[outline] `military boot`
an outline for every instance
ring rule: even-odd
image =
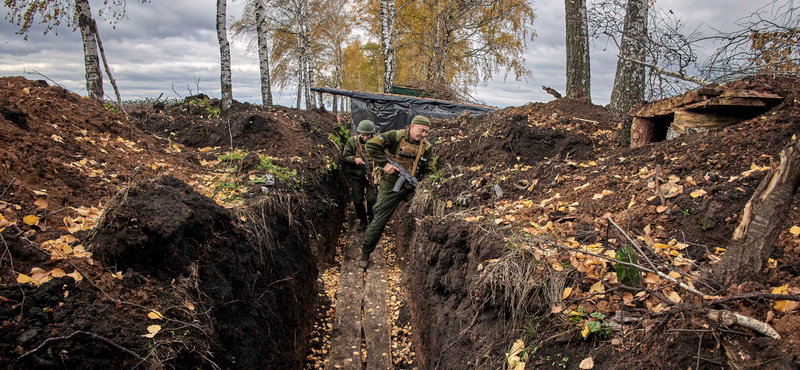
[[[362,254],[360,258],[357,263],[359,267],[366,270],[369,264],[369,254],[364,254],[362,251]]]
[[[366,228],[368,224],[368,223],[367,219],[361,219],[359,223],[356,228],[357,231],[364,231]]]

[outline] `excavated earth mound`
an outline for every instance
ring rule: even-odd
[[[12,77],[0,78],[0,218],[3,251],[0,266],[0,367],[12,369],[55,367],[90,369],[111,368],[300,368],[307,353],[317,300],[317,267],[332,263],[346,205],[346,183],[337,168],[340,152],[334,141],[342,139],[335,117],[323,111],[301,111],[277,106],[268,112],[259,107],[238,103],[218,117],[218,100],[195,99],[193,103],[134,102],[126,105],[131,121],[99,103],[42,82]],[[164,111],[179,112],[188,110],[170,119],[174,131],[155,131],[147,120],[161,118]],[[196,142],[179,140],[193,126],[202,126],[214,136]],[[231,131],[237,135],[231,149]]]
[[[575,368],[588,358],[596,369],[629,368],[661,368],[730,367],[794,368],[800,359],[800,337],[795,329],[800,321],[796,313],[779,311],[769,298],[734,299],[714,304],[654,275],[645,275],[646,293],[627,297],[610,262],[581,252],[615,253],[625,237],[606,220],[610,216],[628,235],[649,247],[647,256],[708,295],[767,294],[784,285],[792,292],[800,286],[799,239],[789,229],[800,222],[796,193],[770,264],[756,280],[733,286],[714,280],[711,273],[742,218],[744,207],[763,177],[767,167],[779,161],[779,152],[800,133],[799,79],[758,77],[729,84],[726,88],[749,89],[775,93],[785,98],[780,105],[760,116],[707,134],[686,135],[634,149],[616,147],[618,125],[602,107],[566,99],[509,108],[479,117],[437,121],[431,136],[441,173],[412,203],[409,215],[398,215],[398,243],[408,244],[401,256],[408,262],[407,275],[418,367],[423,368],[454,369],[503,367],[517,339],[523,343],[516,355],[531,366]],[[737,325],[726,326],[705,317],[712,310],[726,309],[773,325],[782,338],[777,341]],[[663,205],[654,189],[656,175],[665,200]],[[621,324],[613,332],[611,322]]]

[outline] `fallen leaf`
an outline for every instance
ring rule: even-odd
[[[35,205],[40,209],[46,209],[48,205],[48,202],[43,198],[39,198],[35,201]]]
[[[668,207],[664,205],[659,205],[661,206],[657,206],[656,209],[658,213],[662,213],[668,209]]]
[[[551,267],[556,271],[563,271],[564,267],[559,262],[555,262],[551,264]]]
[[[65,275],[71,277],[77,282],[79,282],[83,280],[83,278],[81,274],[77,271],[72,272],[74,273],[67,274]]]
[[[54,268],[50,273],[51,276],[55,278],[58,278],[66,276],[66,275],[65,271],[59,268]]]
[[[634,298],[633,294],[628,292],[624,292],[623,295],[623,304],[630,306],[634,306],[635,305],[631,303],[634,299]]]
[[[39,286],[39,283],[26,274],[19,274],[17,278],[17,282],[21,284],[28,283],[34,284],[38,286]]]
[[[163,315],[159,312],[155,310],[152,311],[148,313],[148,315],[149,318],[154,320],[159,319],[163,319]]]
[[[149,334],[142,335],[143,337],[150,338],[154,338],[155,335],[161,330],[161,326],[159,325],[151,325],[147,327],[148,333]]]
[[[551,309],[551,313],[557,314],[562,312],[564,307],[562,306],[553,306]]]
[[[790,228],[789,232],[795,236],[796,237],[800,236],[800,227],[796,225],[795,225]]]
[[[193,311],[195,310],[195,307],[193,303],[187,301],[186,303],[185,301],[185,305],[188,306],[186,307]]]
[[[587,338],[590,333],[591,332],[589,327],[587,322],[587,324],[584,325],[584,329],[582,330],[581,335],[585,338]]]
[[[589,291],[590,295],[592,293],[603,293],[605,292],[605,288],[601,281],[599,281],[594,284],[591,287]],[[602,294],[600,297],[602,298]]]
[[[566,299],[567,298],[571,295],[573,288],[571,287],[566,287],[562,295],[562,300]]]
[[[690,194],[691,197],[696,198],[700,197],[706,194],[706,191],[702,190],[704,189],[699,189],[697,190],[696,190],[691,193]]]
[[[23,222],[28,225],[32,226],[38,224],[38,223],[40,219],[39,217],[32,215],[28,215],[23,218]]]
[[[579,368],[583,370],[593,369],[594,365],[594,363],[592,357],[589,357],[582,360],[579,365]]]

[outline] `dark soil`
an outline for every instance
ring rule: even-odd
[[[231,109],[219,112],[219,101],[197,96],[178,102],[141,102],[127,107],[131,119],[46,82],[0,77],[0,223],[3,253],[0,260],[0,364],[7,369],[52,368],[149,368],[298,369],[310,351],[313,319],[320,309],[318,272],[332,264],[349,203],[347,184],[338,168],[342,136],[335,116],[324,111],[258,106],[235,102]],[[713,305],[680,290],[682,302],[655,313],[643,300],[626,307],[619,286],[571,268],[569,258],[537,260],[530,250],[551,245],[554,237],[583,245],[621,239],[604,220],[609,215],[634,237],[643,237],[648,226],[654,239],[687,243],[682,255],[695,261],[687,270],[699,290],[721,296],[750,292],[769,292],[776,286],[800,287],[800,240],[787,230],[800,222],[797,194],[772,258],[776,262],[753,281],[731,287],[710,279],[719,248],[726,248],[748,200],[764,175],[760,170],[743,175],[753,165],[768,166],[800,130],[797,79],[757,77],[730,86],[772,92],[785,97],[782,103],[759,117],[707,134],[687,135],[635,149],[617,147],[619,125],[602,106],[567,98],[505,109],[484,116],[435,121],[430,135],[442,175],[419,192],[413,204],[400,207],[393,221],[397,257],[404,262],[408,301],[401,316],[411,320],[416,359],[402,368],[435,369],[506,369],[505,356],[516,339],[525,339],[528,367],[576,369],[583,358],[593,357],[594,369],[631,368],[798,368],[800,345],[798,314],[775,311],[769,299],[732,300]],[[617,332],[582,336],[567,312],[603,313],[608,321],[622,311],[642,318]],[[770,323],[783,338],[774,341],[748,329],[706,320],[708,308],[729,310]],[[664,210],[648,182],[659,165],[661,181],[679,177],[684,193],[667,198]],[[499,261],[520,263],[508,269],[512,284],[486,278]],[[515,275],[526,265],[552,270],[552,262],[568,267],[561,273]],[[605,281],[606,295],[590,301],[583,297],[597,281]],[[565,299],[546,290],[556,282],[575,290]],[[537,287],[509,302],[516,288]],[[51,279],[38,285],[24,281],[23,274],[44,280]],[[161,326],[152,338],[144,337],[151,325]],[[553,231],[548,235],[535,234],[537,227]],[[695,198],[688,194],[700,188],[706,193]],[[613,269],[610,264],[598,273],[607,276]],[[647,293],[656,299],[662,292],[653,288]],[[554,303],[563,304],[563,312],[553,312]]]
[[[341,224],[328,222],[344,216],[347,186],[336,166],[341,153],[327,133],[340,137],[335,117],[323,111],[301,111],[277,106],[269,109],[237,103],[220,117],[208,120],[209,107],[219,106],[217,101],[202,100],[173,104],[146,102],[128,108],[132,121],[96,103],[45,83],[16,77],[0,79],[0,220],[11,223],[0,227],[4,250],[0,265],[0,367],[20,369],[54,367],[90,369],[117,368],[300,368],[309,348],[317,296],[317,268],[332,263]],[[227,188],[236,188],[238,207],[208,198]],[[249,155],[230,161],[220,161],[217,156],[231,152],[231,137],[236,148]],[[278,168],[284,176],[275,175],[275,184],[264,190],[258,180]],[[15,282],[24,275],[48,281],[40,285]],[[257,154],[268,153],[273,167],[260,166]],[[144,337],[151,325],[162,327],[152,338]],[[92,256],[70,252],[84,244]],[[52,258],[54,244],[68,258]],[[157,124],[169,121],[170,129],[166,133]],[[61,276],[60,271],[79,274],[77,278]],[[37,222],[25,223],[29,215],[40,217]],[[43,270],[45,278],[37,277],[35,268]],[[87,226],[74,228],[75,222],[85,222]]]
[[[532,295],[524,297],[531,302],[515,308],[503,299],[503,290],[489,290],[481,283],[486,268],[521,243],[537,244],[528,234],[531,225],[553,225],[557,234],[581,244],[602,243],[618,235],[611,232],[604,218],[609,216],[636,237],[649,225],[654,228],[653,237],[665,242],[673,239],[689,245],[682,254],[694,260],[699,271],[713,271],[716,248],[727,248],[745,205],[765,174],[757,170],[746,176],[741,175],[753,165],[768,166],[800,130],[797,79],[760,77],[734,83],[728,87],[773,92],[784,97],[783,102],[763,115],[709,134],[686,135],[635,149],[617,147],[617,124],[603,108],[569,98],[511,108],[474,118],[464,116],[450,121],[437,121],[429,141],[434,142],[441,176],[428,195],[410,208],[413,216],[401,216],[405,244],[408,280],[414,338],[420,369],[501,368],[513,341],[525,337],[529,363],[545,368],[577,368],[582,359],[593,356],[595,369],[628,368],[696,368],[728,368],[728,354],[736,350],[751,357],[736,360],[738,365],[766,368],[796,368],[799,339],[791,328],[799,321],[795,313],[774,312],[768,300],[741,301],[708,307],[686,292],[686,302],[626,330],[626,337],[592,335],[584,339],[563,313],[553,314],[547,297]],[[800,217],[796,197],[773,256],[778,267],[765,269],[758,280],[731,290],[705,275],[695,284],[710,293],[724,295],[751,291],[770,292],[771,287],[800,285],[797,251],[800,241],[787,231]],[[726,328],[703,317],[708,308],[727,309],[765,321],[769,311],[782,340],[773,340],[735,326]],[[660,204],[648,182],[657,166],[661,168],[660,178],[679,177],[684,193],[666,200],[666,211],[656,211]],[[597,300],[566,299],[564,313],[582,308],[587,314],[598,310],[609,318],[624,308],[619,297],[597,306]],[[597,280],[571,271],[565,284],[586,293]],[[642,305],[632,309],[634,315],[648,315],[648,309]],[[518,283],[516,290],[531,284],[547,285],[540,280]],[[696,198],[687,194],[699,188],[707,193]],[[612,191],[600,199],[595,196],[605,190]]]

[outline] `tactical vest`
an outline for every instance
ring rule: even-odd
[[[392,159],[402,165],[412,176],[416,177],[427,164],[422,161],[426,142],[424,138],[419,144],[413,144],[406,140],[406,129],[402,129],[399,133],[401,136],[401,140]],[[416,168],[414,166],[415,161],[418,161]]]

